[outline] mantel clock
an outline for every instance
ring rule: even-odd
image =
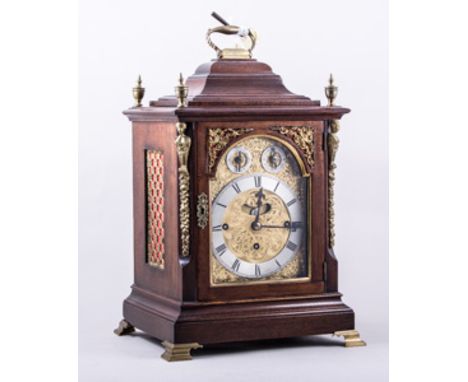
[[[341,301],[337,280],[338,265],[334,252],[334,219],[333,190],[335,175],[335,156],[338,146],[339,119],[351,110],[333,104],[338,92],[331,76],[325,91],[329,103],[324,107],[317,101],[291,93],[268,65],[251,58],[257,35],[252,29],[233,26],[214,13],[222,25],[207,31],[207,42],[217,52],[217,59],[202,65],[185,82],[181,74],[173,96],[162,97],[145,107],[141,103],[144,93],[140,77],[133,91],[136,105],[123,113],[133,122],[134,257],[135,278],[131,293],[123,305],[123,319],[115,333],[120,335],[130,333],[137,328],[162,341],[165,348],[163,356],[167,361],[191,359],[190,350],[210,344],[331,333],[344,337],[346,346],[365,345],[354,326],[354,311]],[[236,48],[220,48],[211,40],[215,33],[237,35],[240,40]]]

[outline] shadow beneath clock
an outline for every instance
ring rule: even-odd
[[[207,345],[200,351],[195,351],[192,353],[196,354],[197,358],[207,356],[219,355],[228,353],[261,351],[290,348],[312,347],[315,346],[319,347],[328,346],[342,346],[342,342],[338,339],[334,339],[330,336],[307,336],[303,337],[295,337],[280,339],[275,339],[239,342],[220,344]]]
[[[196,355],[197,358],[201,357],[226,354],[228,353],[249,352],[290,348],[313,347],[338,347],[343,346],[343,341],[336,337],[332,337],[331,335],[317,335],[313,336],[293,337],[290,338],[261,340],[240,342],[234,342],[219,344],[204,345],[202,349],[196,350],[192,350],[192,355]],[[157,345],[162,349],[164,349],[161,341],[140,331],[138,331],[130,335],[137,336]]]

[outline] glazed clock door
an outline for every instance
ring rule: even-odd
[[[200,280],[204,280],[200,288],[200,298],[250,298],[271,296],[279,293],[294,294],[298,292],[317,293],[324,287],[322,282],[313,279],[312,227],[311,223],[312,209],[312,177],[304,162],[303,158],[292,142],[270,131],[266,132],[262,129],[255,129],[232,140],[220,153],[215,163],[211,163],[211,171],[206,178],[209,211],[208,222],[204,234],[200,239],[204,242],[204,257],[208,258],[207,262],[201,262]],[[212,129],[207,134],[214,134]]]

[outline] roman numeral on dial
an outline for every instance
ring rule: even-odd
[[[303,227],[303,225],[301,221],[293,221],[295,222],[291,222],[291,229],[294,233],[297,229],[302,229]]]
[[[295,251],[296,250],[298,246],[294,242],[290,241],[288,241],[288,244],[287,242],[286,247],[292,251]]]
[[[217,254],[219,255],[217,256],[222,256],[226,250],[226,245],[224,244],[219,245],[221,246],[216,247],[216,249],[215,249]]]
[[[287,205],[288,207],[297,202],[297,199],[295,198],[291,200],[287,203]]]
[[[261,272],[260,267],[258,264],[255,264],[255,276],[261,276]]]
[[[213,226],[212,229],[213,232],[217,232],[222,230],[222,229],[221,225],[215,225],[217,226]]]
[[[255,187],[261,187],[261,176],[255,176],[254,179],[255,183]]]
[[[234,190],[238,193],[242,192],[241,191],[239,185],[237,183],[233,183],[232,186]]]
[[[237,258],[232,265],[231,267],[236,273],[239,269],[240,265],[240,262]]]

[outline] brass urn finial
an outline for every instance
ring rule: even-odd
[[[135,100],[135,107],[141,107],[142,105],[142,103],[141,102],[144,96],[145,92],[145,88],[144,88],[140,85],[142,85],[141,75],[139,75],[137,81],[137,86],[133,88],[133,97]]]
[[[336,99],[338,92],[338,87],[334,85],[334,79],[332,74],[330,74],[329,80],[329,84],[325,89],[325,93],[328,100],[328,105],[329,107],[334,106],[334,100]]]
[[[178,100],[177,108],[178,107],[186,107],[187,105],[188,87],[185,85],[184,80],[182,73],[180,73],[179,78],[179,82],[178,84],[175,88],[175,93]]]

